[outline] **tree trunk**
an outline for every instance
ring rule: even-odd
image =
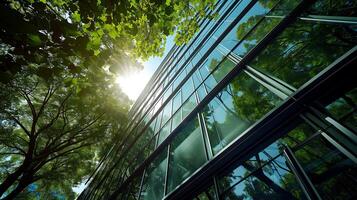
[[[16,199],[14,198],[20,194],[18,193],[21,193],[32,181],[32,179],[28,177],[23,179],[22,179],[13,191],[5,197],[2,199],[0,200],[11,200]]]
[[[24,175],[32,160],[32,156],[35,144],[34,146],[34,140],[31,140],[29,145],[29,149],[27,154],[21,166],[18,167],[15,172],[7,176],[5,180],[0,184],[0,197],[18,180],[21,175],[23,177],[20,179],[23,179]]]
[[[0,197],[11,187],[22,174],[23,172],[23,166],[20,166],[15,172],[7,176],[5,180],[1,183],[0,188]]]

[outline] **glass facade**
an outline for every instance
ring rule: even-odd
[[[185,45],[172,48],[132,108],[129,115],[131,121],[125,129],[125,138],[109,149],[90,178],[87,187],[77,199],[95,199],[149,200],[172,199],[220,200],[225,199],[357,199],[357,91],[356,87],[357,37],[357,2],[348,0],[319,0],[315,1],[301,0],[219,0],[212,12],[217,18],[200,20],[200,31]]]

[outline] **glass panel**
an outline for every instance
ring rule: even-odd
[[[156,119],[157,117],[155,128],[155,132],[154,130],[155,134],[159,131],[159,130],[161,126],[162,112],[163,114],[162,110],[157,116]]]
[[[197,103],[196,104],[195,94],[192,94],[188,100],[183,104],[182,109],[182,119],[183,119],[196,107]]]
[[[224,57],[224,55],[220,52],[218,50],[214,49],[207,58],[204,64],[200,69],[201,74],[203,79],[208,76],[208,75],[219,63]]]
[[[181,98],[181,90],[179,90],[173,100],[173,108],[172,112],[175,112],[181,105],[181,101],[182,103]]]
[[[203,192],[199,194],[196,198],[193,199],[195,200],[217,200],[216,196],[217,198],[217,196],[213,185],[210,186],[210,187]]]
[[[235,26],[227,35],[222,41],[220,44],[222,46],[228,51],[230,51],[242,38],[244,36],[257,24],[259,20],[263,18],[265,14],[267,14],[270,10],[276,3],[275,1],[271,1],[261,0],[256,3],[245,15]],[[237,13],[237,15],[239,14],[241,13]]]
[[[281,33],[281,35],[263,51],[260,55],[256,57],[250,65],[255,67],[264,72],[284,81],[297,88],[305,83],[350,49],[356,45],[356,29],[352,29],[348,26],[333,24],[313,22],[313,21],[299,20],[293,24]]]
[[[168,179],[168,191],[171,191],[201,166],[205,163],[207,159],[205,150],[200,126],[197,118],[195,118],[185,126],[185,127],[176,137],[172,142],[170,148],[169,172]]]
[[[204,84],[208,93],[217,85],[217,81],[211,74],[204,82]]]
[[[160,155],[150,164],[146,171],[146,174],[144,178],[144,181],[141,192],[140,197],[141,200],[157,200],[161,199],[164,195],[164,188],[165,180],[167,165],[167,149],[164,149]]]
[[[229,58],[225,58],[219,66],[218,66],[216,71],[214,71],[212,75],[217,82],[219,82],[221,80],[234,68],[236,64],[232,62]]]
[[[238,136],[251,125],[276,106],[280,104],[281,100],[270,91],[248,76],[243,73],[236,78],[225,88],[205,107],[203,111],[212,148],[214,154],[218,153],[223,148]]]
[[[166,105],[164,109],[163,108],[163,113],[161,126],[162,126],[168,121],[171,116],[171,105],[172,101],[169,101]]]
[[[184,101],[191,95],[194,90],[192,79],[191,78],[186,81],[186,82],[182,87],[182,101]]]
[[[357,8],[357,1],[345,0],[333,0],[335,1],[318,0],[312,7],[307,13],[307,14],[312,15],[316,15],[337,16],[352,16],[356,17],[357,15],[356,6]]]
[[[200,76],[197,71],[192,75],[195,87],[195,88],[199,87],[200,83],[202,82],[200,78]]]
[[[204,79],[209,75],[210,71],[210,69],[208,67],[208,61],[206,60],[203,65],[199,68],[199,72],[201,76],[202,79]]]
[[[181,82],[185,77],[186,75],[184,69],[178,76],[174,82],[173,84],[173,88],[176,89],[176,88]]]
[[[294,153],[297,159],[316,188],[322,199],[354,199],[357,195],[357,165],[337,149],[321,136],[320,136],[312,140],[300,149],[296,150]]]
[[[171,121],[171,119],[169,122],[165,124],[163,128],[162,128],[160,132],[159,137],[158,145],[162,143],[162,141],[164,141],[170,133]]]
[[[246,178],[241,178],[237,183],[233,184],[233,187],[229,190],[225,191],[222,195],[223,199],[235,199],[239,200],[262,199],[279,199],[283,200],[288,199],[306,199],[306,198],[290,168],[286,164],[286,159],[282,156],[280,156],[260,168],[259,168],[254,171],[249,170],[250,166],[245,164],[248,170],[238,171],[237,170],[238,174],[234,176],[242,177],[243,176]],[[232,179],[223,179],[220,181],[229,181]],[[232,183],[226,183],[226,185],[232,185]]]
[[[165,92],[163,96],[163,101],[166,101],[169,96],[171,95],[172,91],[172,85],[168,87]]]
[[[172,131],[179,125],[182,119],[182,115],[181,110],[180,108],[174,115],[172,119]]]
[[[197,90],[197,93],[200,101],[202,101],[205,96],[206,96],[206,92],[204,86],[205,85],[201,85]]]
[[[352,130],[356,132],[357,132],[357,111],[356,113],[357,107],[357,89],[354,89],[350,91],[343,95],[339,98],[325,107],[326,109],[330,114],[332,116],[340,122]]]
[[[269,160],[283,151],[286,146],[288,146],[292,148],[303,142],[309,138],[314,134],[316,133],[316,130],[314,129],[309,125],[305,123],[300,123],[302,124],[297,125],[294,129],[290,131],[284,136],[273,143],[264,149],[265,150],[260,153],[260,160]],[[300,120],[298,119],[293,119],[296,120]],[[279,134],[281,133],[276,133]]]

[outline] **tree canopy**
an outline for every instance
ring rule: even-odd
[[[7,0],[0,4],[0,156],[0,198],[5,199],[21,198],[32,199],[56,199],[60,198],[73,199],[75,195],[71,188],[85,179],[94,168],[97,161],[112,143],[122,139],[126,134],[122,132],[128,122],[127,115],[131,102],[114,82],[116,76],[131,68],[142,68],[137,59],[144,60],[153,55],[162,55],[164,49],[166,37],[175,33],[176,44],[184,44],[199,29],[198,18],[210,16],[208,12],[214,5],[214,0],[155,1],[143,0],[118,1],[102,0]]]

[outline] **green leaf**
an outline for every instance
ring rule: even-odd
[[[40,37],[37,35],[33,34],[29,34],[28,36],[29,40],[29,43],[34,46],[38,46],[41,45],[42,42]]]
[[[73,13],[72,12],[72,17],[73,21],[78,23],[79,22],[81,21],[81,17],[77,10]]]

